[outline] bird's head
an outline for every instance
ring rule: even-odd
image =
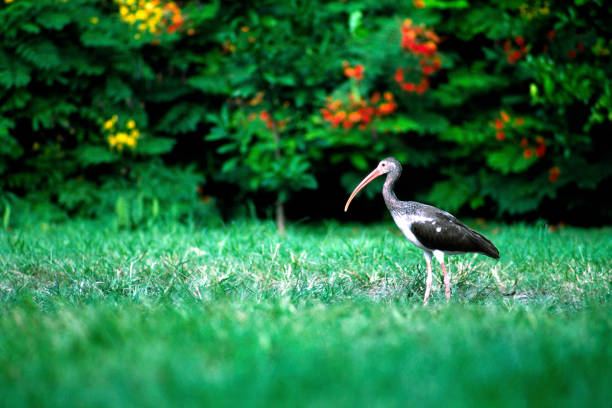
[[[392,157],[388,157],[380,161],[378,165],[369,175],[364,178],[354,190],[347,201],[344,211],[347,211],[351,201],[355,197],[357,193],[373,180],[378,177],[384,174],[391,173],[401,173],[402,167],[398,160]]]

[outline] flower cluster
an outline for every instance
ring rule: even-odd
[[[164,4],[159,0],[114,0],[119,6],[119,13],[122,20],[132,25],[136,25],[139,31],[154,34],[160,34],[164,28],[169,33],[173,33],[182,27],[184,18],[180,9],[174,1],[169,1]]]
[[[524,17],[528,20],[541,16],[545,16],[550,14],[549,4],[547,0],[542,2],[536,1],[529,4],[522,4],[519,8],[520,15]]]
[[[358,98],[352,93],[349,94],[348,102],[340,100],[334,100],[329,96],[325,108],[320,110],[324,120],[332,125],[332,127],[337,127],[341,125],[346,129],[350,129],[356,125],[361,131],[366,129],[373,119],[389,115],[397,109],[393,94],[386,92],[381,97],[380,93],[376,92],[368,99]]]
[[[363,79],[364,72],[364,68],[363,65],[359,64],[353,67],[351,67],[347,61],[343,61],[344,72],[345,76],[349,78],[354,78],[359,81]]]
[[[526,137],[521,140],[520,144],[523,149],[523,155],[525,159],[529,159],[535,155],[539,158],[543,157],[546,152],[546,144],[545,139],[541,136],[537,136],[535,140],[535,145],[530,144]]]
[[[492,122],[492,126],[496,129],[496,139],[500,141],[505,140],[507,135],[505,130],[509,127],[520,127],[524,125],[524,120],[522,117],[518,117],[513,120],[508,113],[501,109],[499,116]]]
[[[514,40],[515,45],[519,48],[515,48],[511,40],[506,40],[503,45],[504,51],[507,57],[507,61],[511,64],[513,64],[520,59],[526,54],[528,50],[523,37],[517,36]]]
[[[118,116],[114,114],[111,118],[104,122],[103,129],[108,134],[107,138],[109,145],[112,149],[116,148],[120,153],[126,146],[132,149],[135,147],[140,136],[140,132],[137,128],[134,120],[130,119],[126,122],[124,127],[120,128],[118,125]]]
[[[429,82],[428,77],[432,75],[441,69],[441,61],[438,54],[437,44],[440,42],[440,38],[436,35],[434,31],[426,29],[423,25],[414,25],[410,19],[405,19],[401,27],[402,40],[401,45],[402,49],[419,59],[420,67],[419,79],[418,82],[407,81],[406,77],[411,68],[397,68],[395,75],[395,80],[404,91],[420,94],[424,93],[429,87]]]
[[[253,120],[258,119],[265,124],[268,130],[274,130],[283,131],[290,119],[288,118],[281,120],[274,120],[269,112],[265,110],[263,110],[258,113],[251,113],[248,117],[249,120]]]

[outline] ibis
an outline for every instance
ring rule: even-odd
[[[408,240],[423,251],[427,268],[426,286],[423,303],[427,305],[430,294],[433,279],[432,272],[432,256],[440,263],[444,278],[445,293],[447,300],[451,297],[450,282],[450,276],[444,263],[445,255],[452,255],[468,253],[480,253],[495,259],[499,259],[499,251],[491,241],[481,234],[466,226],[450,213],[432,206],[412,201],[401,201],[397,199],[393,189],[402,172],[402,167],[399,161],[392,157],[388,157],[379,162],[378,166],[359,183],[350,196],[346,203],[344,210],[346,212],[353,198],[370,182],[380,176],[387,174],[382,191],[384,201],[396,224]]]

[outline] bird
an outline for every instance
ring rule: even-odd
[[[413,201],[401,201],[397,199],[393,189],[402,172],[402,167],[399,161],[391,156],[380,161],[377,167],[360,182],[353,191],[346,203],[344,210],[346,213],[351,202],[358,192],[373,180],[380,176],[386,174],[386,179],[383,186],[382,193],[386,205],[397,226],[408,240],[423,251],[427,267],[426,286],[423,303],[427,306],[433,280],[432,271],[432,256],[440,263],[444,278],[445,293],[447,300],[451,298],[450,277],[444,262],[445,255],[452,255],[468,253],[479,253],[495,259],[499,259],[499,251],[493,243],[483,235],[468,227],[448,212],[433,206]]]

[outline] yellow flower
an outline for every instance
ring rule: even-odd
[[[5,0],[5,3],[8,4],[12,3],[14,0]]]
[[[130,138],[125,132],[119,132],[115,135],[116,137],[117,143],[125,143],[126,140]]]
[[[129,9],[125,6],[122,5],[120,8],[120,14],[123,18],[124,17],[129,13]]]
[[[95,25],[99,22],[99,21],[98,17],[92,17],[90,20],[91,23]]]
[[[131,131],[130,136],[133,138],[138,138],[139,136],[140,135],[138,130],[136,129],[135,129]]]
[[[134,120],[130,119],[127,123],[126,125],[128,129],[133,129],[135,128],[135,124]]]
[[[117,140],[114,135],[110,135],[108,138],[109,145],[112,147],[115,147],[113,146],[117,145]]]
[[[138,20],[145,20],[148,14],[147,12],[141,9],[139,9],[135,14],[135,18]]]
[[[133,148],[136,144],[136,140],[132,138],[129,138],[125,140],[125,144]]]
[[[104,129],[107,130],[111,129],[114,125],[115,121],[112,119],[110,119],[106,121],[103,126]]]

